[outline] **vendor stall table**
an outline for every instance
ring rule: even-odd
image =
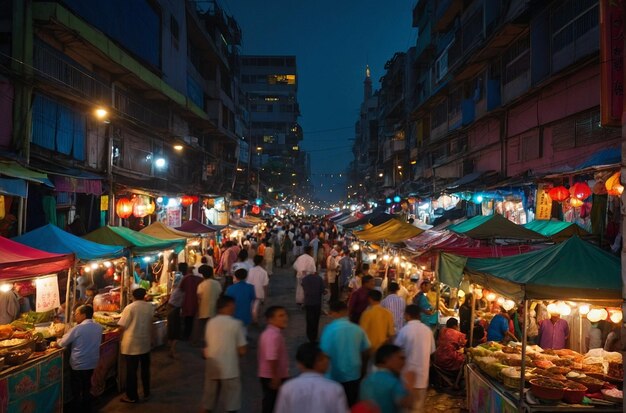
[[[36,352],[23,364],[5,369],[0,374],[0,412],[27,412],[50,413],[63,411],[63,384],[62,380],[63,372],[63,350],[48,349],[43,356]]]
[[[520,412],[517,406],[519,402],[519,391],[513,391],[506,388],[503,384],[484,375],[480,371],[475,365],[469,364],[466,367],[467,403],[468,409],[470,413],[489,413],[493,412],[510,413]],[[522,402],[522,412],[575,412],[588,411],[596,413],[622,412],[622,405],[607,406],[578,404],[574,405],[564,403],[560,403],[555,405],[539,404],[530,404],[526,400]]]

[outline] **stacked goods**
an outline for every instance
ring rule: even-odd
[[[601,349],[595,349],[584,355],[568,349],[558,350],[544,350],[536,346],[527,346],[525,364],[525,381],[530,383],[531,391],[537,398],[548,402],[561,401],[575,404],[580,402],[586,394],[604,398],[613,402],[618,399],[615,395],[606,397],[600,395],[600,390],[606,390],[612,387],[610,383],[620,382],[623,374],[623,365],[620,353],[605,352]],[[521,349],[519,345],[502,346],[501,344],[489,342],[467,350],[470,358],[482,372],[491,377],[502,382],[506,388],[519,389],[521,378],[521,367],[522,362]]]

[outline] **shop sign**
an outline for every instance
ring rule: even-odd
[[[166,225],[170,226],[171,227],[178,227],[182,225],[182,216],[181,209],[180,207],[176,207],[174,208],[167,208],[166,219]]]
[[[550,220],[551,218],[552,200],[548,194],[549,189],[550,189],[549,185],[539,184],[537,189],[536,206],[536,211],[535,220]]]
[[[601,126],[621,127],[621,122],[624,94],[624,72],[623,68],[624,50],[624,27],[623,14],[624,0],[602,0],[600,4],[600,38],[601,92]]]
[[[58,279],[56,275],[51,275],[36,279],[36,312],[43,312],[57,309],[60,305],[59,289],[58,284]]]
[[[107,195],[102,195],[101,198],[100,207],[100,211],[108,211],[109,207],[109,196]]]

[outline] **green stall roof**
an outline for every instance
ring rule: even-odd
[[[621,300],[622,281],[620,260],[609,253],[575,236],[566,241],[541,250],[509,257],[495,258],[467,258],[464,264],[465,273],[469,275],[472,281],[483,285],[501,294],[520,301],[525,298],[534,299],[548,299],[577,300],[618,304]],[[442,261],[450,261],[451,266],[458,265],[460,257],[448,254],[442,254]]]
[[[561,242],[574,236],[581,236],[581,237],[590,235],[588,232],[578,225],[574,223],[552,220],[535,220],[524,225],[525,228],[541,234],[557,242]]]
[[[178,253],[185,247],[186,239],[173,239],[165,240],[157,238],[123,227],[105,226],[91,232],[82,238],[98,243],[108,245],[121,245],[130,249],[134,255],[139,255],[167,249],[173,249]]]
[[[474,239],[493,239],[497,238],[502,239],[530,240],[545,241],[546,237],[534,231],[525,228],[510,221],[501,215],[495,214],[488,216],[476,216],[463,222],[449,226],[447,229],[467,236]]]

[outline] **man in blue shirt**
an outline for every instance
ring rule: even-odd
[[[57,341],[57,345],[61,347],[67,347],[71,345],[70,366],[71,385],[76,411],[85,412],[91,412],[92,408],[91,404],[92,398],[90,393],[91,383],[91,378],[94,370],[98,363],[100,354],[100,345],[102,338],[103,327],[93,321],[93,308],[90,306],[82,305],[77,308],[74,313],[75,326],[61,338]]]
[[[402,411],[402,408],[408,408],[412,407],[412,401],[411,396],[400,378],[400,375],[405,364],[405,357],[402,349],[398,346],[391,344],[387,344],[380,347],[377,351],[375,357],[376,371],[369,374],[363,381],[360,388],[360,400],[374,402],[382,413],[398,413]]]
[[[490,341],[502,342],[505,338],[510,337],[514,341],[518,341],[515,337],[509,330],[509,317],[507,311],[501,308],[501,313],[494,316],[489,324],[487,332],[487,340]]]
[[[234,317],[242,322],[246,326],[250,324],[252,320],[252,306],[256,298],[254,286],[245,282],[248,272],[245,268],[240,268],[235,271],[234,275],[237,281],[237,282],[226,289],[225,295],[229,296],[235,299],[235,312]]]
[[[328,377],[342,384],[350,407],[357,402],[360,381],[367,365],[367,356],[370,345],[369,341],[364,331],[357,324],[350,322],[347,316],[347,305],[343,302],[337,301],[330,303],[330,315],[333,320],[325,328],[320,339],[320,347],[325,354],[329,356],[331,363],[331,367],[327,374]]]

